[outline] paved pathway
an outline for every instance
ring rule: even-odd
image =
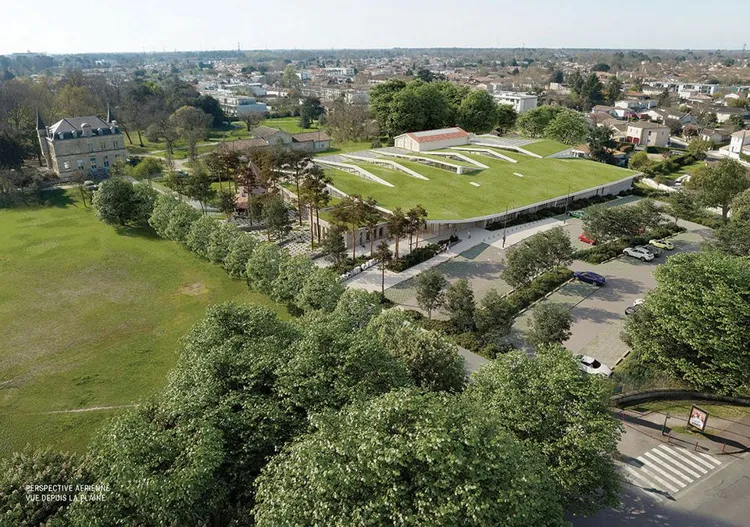
[[[415,277],[423,271],[440,265],[456,257],[478,245],[485,244],[501,249],[503,248],[503,230],[491,231],[474,227],[457,232],[460,242],[454,245],[447,251],[440,254],[429,260],[400,273],[385,271],[385,288],[388,289],[400,283]],[[531,223],[508,228],[506,233],[505,248],[513,245],[537,233],[551,229],[564,224],[561,220],[551,218]],[[377,268],[371,268],[346,282],[347,286],[368,291],[379,291],[381,286],[381,274]],[[400,244],[403,253],[404,240]],[[408,250],[408,241],[405,246]],[[391,243],[392,250],[395,244]]]

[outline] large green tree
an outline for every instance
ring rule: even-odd
[[[100,219],[107,223],[124,226],[128,225],[140,227],[147,224],[152,213],[158,194],[154,189],[140,184],[134,185],[121,178],[112,178],[101,183],[93,198],[93,204]]]
[[[657,364],[669,372],[686,380],[698,388],[730,393],[747,389],[750,366],[750,334],[747,330],[750,325],[750,269],[746,258],[711,252],[677,254],[671,257],[654,271],[658,287],[649,294],[643,307],[628,321],[627,332],[631,346],[643,359]]]
[[[490,132],[496,127],[499,118],[498,111],[498,106],[492,96],[487,91],[481,90],[472,90],[463,100],[460,105],[458,111],[458,125],[468,132],[480,134]]]
[[[534,138],[538,138],[543,137],[546,128],[558,114],[564,111],[564,107],[556,106],[543,105],[523,113],[518,118],[516,123],[519,131],[524,135]]]
[[[568,350],[558,346],[539,349],[532,358],[524,352],[515,351],[500,356],[494,361],[474,373],[465,396],[481,405],[487,413],[496,415],[504,428],[545,456],[548,469],[557,484],[557,493],[569,511],[579,514],[592,514],[601,509],[617,504],[620,478],[615,469],[613,458],[616,452],[621,430],[619,424],[610,413],[610,389],[602,378],[584,373]]]
[[[565,109],[557,114],[545,127],[543,133],[544,137],[569,145],[574,146],[586,142],[589,135],[590,129],[589,125],[583,113]]]
[[[429,525],[439,527],[501,525],[512,527],[563,525],[563,510],[539,454],[529,449],[501,430],[500,421],[489,418],[480,406],[443,395],[398,391],[378,398],[369,403],[355,404],[339,415],[314,420],[316,430],[275,457],[259,480],[255,517],[259,527],[283,525],[320,525],[348,527],[354,525]]]
[[[730,159],[723,159],[716,164],[702,166],[694,171],[688,184],[688,188],[695,190],[700,201],[705,205],[711,207],[720,207],[722,212],[722,218],[726,220],[732,200],[739,194],[750,187],[747,169],[737,161]]]
[[[418,306],[428,313],[428,318],[431,318],[432,312],[443,304],[444,300],[444,290],[448,283],[442,274],[437,269],[428,269],[420,274],[416,280],[416,294]]]
[[[449,286],[445,293],[445,309],[449,315],[451,323],[456,331],[463,332],[474,330],[474,320],[476,307],[475,303],[473,290],[466,279],[461,279]]]
[[[533,346],[537,348],[544,345],[555,344],[561,344],[571,336],[570,330],[572,321],[572,316],[569,309],[566,305],[562,304],[547,302],[543,302],[532,309],[532,316],[529,322],[529,330],[527,336],[527,341]]]

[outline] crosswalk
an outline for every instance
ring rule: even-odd
[[[653,494],[656,499],[660,499],[657,495],[674,495],[687,486],[719,467],[723,463],[715,457],[700,452],[690,451],[684,448],[673,445],[662,444],[648,451],[631,461],[622,465],[624,470],[625,476],[630,482]]]

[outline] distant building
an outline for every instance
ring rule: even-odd
[[[417,152],[421,152],[446,148],[456,146],[465,145],[469,143],[470,134],[458,127],[449,128],[425,131],[405,133],[395,137],[394,142],[396,147]]]
[[[254,98],[238,95],[228,92],[219,92],[216,97],[220,105],[226,114],[231,117],[242,117],[251,114],[264,114],[268,112],[268,108],[266,104],[257,102]]]
[[[247,146],[255,148],[260,147],[277,146],[290,149],[312,153],[324,152],[330,148],[330,138],[326,132],[318,131],[291,134],[282,130],[266,126],[260,126],[252,130],[253,139],[251,145],[249,141]]]
[[[62,177],[70,178],[77,174],[103,177],[107,175],[112,164],[119,160],[126,160],[127,152],[119,125],[108,110],[106,121],[94,116],[64,118],[47,128],[37,112],[37,133],[42,154],[46,161],[47,167]]]
[[[719,150],[724,151],[730,158],[737,159],[741,158],[740,154],[746,155],[750,155],[750,131],[746,130],[741,130],[732,134],[729,145]]]
[[[669,127],[651,122],[633,122],[627,124],[626,140],[631,143],[638,145],[661,147],[666,147],[669,141],[670,131]]]
[[[729,121],[731,117],[736,115],[740,116],[745,120],[750,120],[750,111],[744,108],[726,107],[722,107],[715,110],[717,123],[723,123]]]
[[[518,114],[520,114],[537,107],[538,101],[538,97],[535,95],[523,93],[507,92],[499,92],[492,95],[499,104],[507,104],[512,105]]]
[[[635,112],[641,112],[657,106],[657,101],[650,99],[639,99],[633,98],[631,99],[625,99],[616,101],[614,105],[616,109],[617,108],[626,109],[631,110]]]

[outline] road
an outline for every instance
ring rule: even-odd
[[[621,505],[614,509],[608,509],[590,518],[571,518],[574,527],[652,526],[659,527],[737,527],[750,524],[750,503],[747,499],[750,494],[750,457],[746,454],[735,456],[698,454],[690,449],[668,444],[641,433],[637,428],[628,426],[619,446],[623,461],[618,464],[620,472],[627,478],[621,494]],[[674,492],[666,487],[671,486]]]

